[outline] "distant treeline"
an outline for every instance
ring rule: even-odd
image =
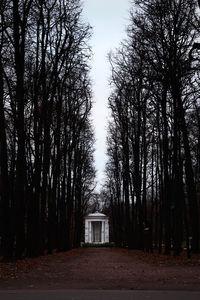
[[[82,232],[82,225],[83,215],[92,190],[95,173],[93,162],[93,146],[94,138],[90,123],[91,99],[91,86],[88,74],[89,70],[88,63],[90,52],[88,41],[91,33],[90,26],[82,21],[82,12],[81,1],[77,0],[64,1],[60,0],[1,0],[0,5],[0,242],[1,252],[5,259],[18,258],[25,256],[35,256],[43,254],[47,251],[51,253],[53,249],[64,250],[79,246]]]
[[[106,186],[110,201],[115,241],[117,245],[125,245],[130,248],[151,250],[153,246],[161,252],[163,244],[167,255],[173,250],[174,255],[179,255],[183,247],[187,247],[189,257],[190,249],[194,252],[198,252],[200,248],[200,107],[200,46],[198,42],[200,37],[200,25],[198,1],[190,0],[136,0],[130,13],[130,23],[127,29],[127,34],[126,38],[115,52],[110,54],[110,61],[112,69],[112,93],[109,99],[109,105],[112,115],[109,127],[107,152],[109,157],[107,165],[107,182]]]

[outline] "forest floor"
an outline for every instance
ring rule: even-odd
[[[191,259],[187,259],[185,252],[179,257],[168,257],[164,255],[153,254],[149,254],[139,251],[115,248],[81,248],[62,253],[57,253],[36,258],[29,258],[13,262],[6,263],[0,262],[0,290],[33,289],[48,289],[52,290],[59,289],[104,289],[108,290],[125,289],[148,290],[186,290],[191,291],[193,290],[200,291],[200,255],[193,255]]]

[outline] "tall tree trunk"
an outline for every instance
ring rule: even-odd
[[[142,127],[143,133],[143,170],[143,189],[142,198],[143,216],[143,221],[145,225],[147,222],[147,202],[146,204],[147,198],[147,177],[147,158],[148,154],[147,149],[146,132],[146,102],[144,106],[143,104],[143,129]]]
[[[8,172],[8,163],[7,146],[6,131],[5,124],[4,101],[4,95],[3,72],[3,68],[2,64],[1,53],[0,54],[0,199],[1,219],[0,226],[1,224],[0,232],[2,233],[2,237],[3,255],[5,260],[12,258],[13,252],[13,248],[11,234],[11,205],[9,181]]]
[[[15,196],[15,208],[16,242],[16,257],[21,258],[25,249],[25,230],[24,226],[25,218],[25,183],[26,171],[25,148],[25,139],[24,116],[24,58],[25,36],[25,28],[21,26],[25,26],[19,16],[19,0],[13,0],[13,14],[14,32],[13,30],[14,38],[15,61],[16,83],[16,95],[15,95],[17,110],[16,124],[17,132],[17,152],[16,173]]]
[[[194,174],[192,164],[191,153],[189,143],[187,128],[185,118],[185,112],[183,106],[182,99],[181,99],[179,83],[178,83],[174,80],[172,84],[172,94],[174,98],[177,103],[177,109],[179,110],[180,120],[180,128],[182,132],[183,138],[183,142],[185,154],[185,169],[186,177],[187,191],[190,211],[190,215],[192,227],[192,251],[195,252],[199,252],[199,221],[198,208],[197,201],[196,188],[194,180]]]
[[[162,111],[163,125],[163,171],[164,177],[163,181],[164,187],[163,199],[164,209],[164,213],[165,233],[165,254],[170,254],[171,244],[171,240],[170,234],[171,230],[170,217],[170,201],[171,203],[170,195],[170,191],[169,176],[168,172],[169,156],[169,150],[168,141],[169,143],[168,134],[168,128],[167,113],[166,109],[167,103],[167,88],[165,84],[164,83],[162,94],[161,107]]]

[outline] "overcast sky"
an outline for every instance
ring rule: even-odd
[[[97,172],[98,190],[103,182],[106,157],[106,130],[108,115],[107,101],[110,92],[109,87],[110,68],[107,57],[110,50],[113,50],[119,46],[120,42],[125,36],[125,29],[129,22],[129,15],[128,11],[130,7],[130,0],[83,0],[84,4],[84,17],[90,24],[93,28],[93,35],[90,43],[92,47],[93,55],[91,76],[93,84],[94,104],[92,115],[93,122],[95,129],[95,136],[96,140],[95,149],[96,147],[95,156],[95,163]]]

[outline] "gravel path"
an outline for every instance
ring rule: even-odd
[[[193,290],[200,291],[200,264],[169,263],[153,262],[147,258],[142,259],[132,251],[115,248],[81,248],[60,254],[57,253],[42,259],[38,259],[32,268],[28,270],[19,270],[16,274],[15,278],[8,278],[0,279],[0,289],[82,289],[105,289],[110,290],[129,289],[152,290]]]

